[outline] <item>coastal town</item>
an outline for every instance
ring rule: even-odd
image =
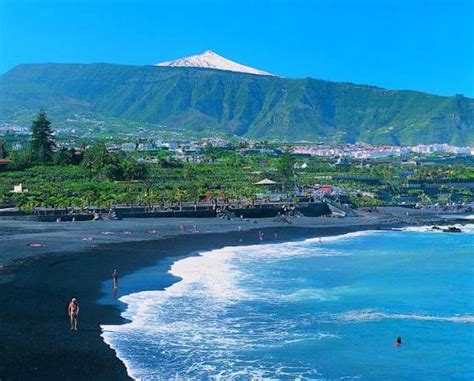
[[[12,131],[0,138],[0,213],[6,215],[29,213],[58,215],[67,214],[63,218],[92,218],[95,212],[123,214],[133,206],[135,213],[153,212],[163,216],[193,210],[207,216],[214,215],[223,208],[233,209],[233,215],[276,215],[283,212],[284,207],[299,209],[301,213],[309,215],[329,213],[329,207],[316,206],[312,209],[301,205],[329,205],[342,216],[359,207],[394,206],[418,207],[434,205],[441,207],[464,208],[474,202],[474,148],[439,144],[408,146],[375,146],[365,143],[343,144],[307,143],[284,143],[237,138],[227,139],[217,137],[194,140],[139,139],[122,142],[118,139],[95,140],[81,146],[73,145],[52,128],[49,137],[41,150],[51,150],[46,158],[34,158],[34,154],[16,140],[17,135]],[[31,130],[26,133],[27,145],[33,139]],[[264,204],[266,212],[261,211]]]
[[[257,149],[261,153],[278,153],[267,147],[275,147],[281,142],[264,141],[232,136],[189,138],[188,134],[182,134],[174,133],[172,137],[165,131],[173,131],[169,127],[165,126],[144,125],[135,127],[135,131],[122,134],[115,132],[126,127],[122,124],[117,125],[88,119],[81,119],[87,126],[81,125],[75,128],[68,127],[55,129],[55,135],[59,137],[58,148],[72,149],[93,142],[103,142],[109,150],[121,150],[127,152],[153,152],[164,150],[176,153],[176,158],[183,158],[184,154],[191,154],[183,159],[193,159],[192,153],[196,155],[208,147],[223,148],[232,148],[245,147],[249,149]],[[333,158],[347,157],[357,159],[375,159],[395,157],[405,158],[415,154],[424,155],[474,156],[474,147],[468,146],[456,146],[448,144],[421,144],[410,146],[390,145],[374,146],[368,143],[360,142],[349,144],[340,144],[322,142],[299,142],[287,143],[284,147],[291,147],[293,154]],[[22,150],[27,144],[31,132],[28,124],[20,124],[13,122],[0,121],[0,138],[7,142],[12,150]],[[90,127],[91,125],[108,126],[108,128],[102,127],[98,130]],[[109,130],[116,131],[110,134]]]

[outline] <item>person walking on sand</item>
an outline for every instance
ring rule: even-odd
[[[72,299],[69,304],[68,309],[68,314],[70,318],[71,328],[71,330],[76,331],[78,330],[78,323],[79,305],[76,298],[72,298]]]
[[[113,272],[112,276],[113,280],[113,287],[114,289],[118,287],[118,273],[116,269],[114,269]]]

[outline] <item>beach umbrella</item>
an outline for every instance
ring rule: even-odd
[[[256,185],[262,185],[267,186],[274,185],[278,184],[276,182],[271,180],[267,178],[264,179],[253,184]]]

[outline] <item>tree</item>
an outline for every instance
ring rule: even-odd
[[[58,165],[62,165],[71,164],[72,162],[72,156],[73,156],[71,151],[66,149],[67,148],[63,148],[55,153],[53,157],[54,164]]]
[[[1,139],[0,140],[0,159],[5,159],[7,157],[7,153],[5,145],[5,141]]]
[[[83,163],[84,167],[88,169],[89,171],[94,172],[103,166],[107,164],[108,153],[106,148],[104,144],[100,144],[86,150],[85,153]]]
[[[110,164],[106,164],[102,169],[102,174],[107,178],[110,180],[123,180],[123,170],[119,163],[116,163],[112,161]]]
[[[148,175],[148,168],[146,164],[138,161],[132,158],[128,158],[121,163],[121,167],[123,172],[123,177],[127,180],[141,180],[145,179]]]
[[[33,159],[31,150],[27,150],[23,151],[12,151],[9,156],[13,163],[9,164],[8,168],[11,170],[16,170],[21,171],[31,166]]]
[[[52,158],[55,147],[56,149],[55,139],[51,127],[51,123],[48,119],[45,111],[41,110],[38,115],[36,119],[32,123],[31,130],[32,134],[30,143],[33,156],[33,159],[38,162],[49,162]]]
[[[294,176],[294,170],[295,158],[291,154],[291,152],[287,150],[283,154],[279,159],[277,166],[278,174],[281,180],[284,190],[288,189],[288,186]]]
[[[424,192],[419,197],[421,204],[425,205],[429,205],[432,202],[430,197]]]
[[[83,163],[84,167],[88,169],[91,176],[94,175],[104,176],[111,180],[143,180],[147,178],[149,172],[146,163],[140,162],[133,158],[126,158],[123,154],[115,152],[108,152],[105,145],[101,144],[90,148],[85,152]]]
[[[104,174],[108,177],[117,175],[117,171],[114,164],[114,159],[103,144],[99,144],[86,150],[84,155],[83,166],[89,170],[90,176],[100,174]]]
[[[180,209],[181,212],[182,208],[182,202],[189,197],[189,193],[186,190],[177,188],[179,189],[175,189],[174,192],[173,197],[176,202],[178,202]]]
[[[188,180],[192,180],[194,177],[194,170],[192,166],[193,165],[188,164],[185,168],[185,178]]]

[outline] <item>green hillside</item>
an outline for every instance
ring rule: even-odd
[[[0,118],[5,121],[43,108],[56,120],[65,119],[79,113],[117,118],[124,121],[146,122],[195,131],[209,130],[260,139],[301,140],[344,142],[362,141],[379,144],[408,144],[446,142],[458,145],[474,144],[474,100],[460,96],[444,97],[411,91],[395,91],[367,86],[310,79],[289,79],[204,69],[102,64],[33,64],[17,66],[0,77]]]

